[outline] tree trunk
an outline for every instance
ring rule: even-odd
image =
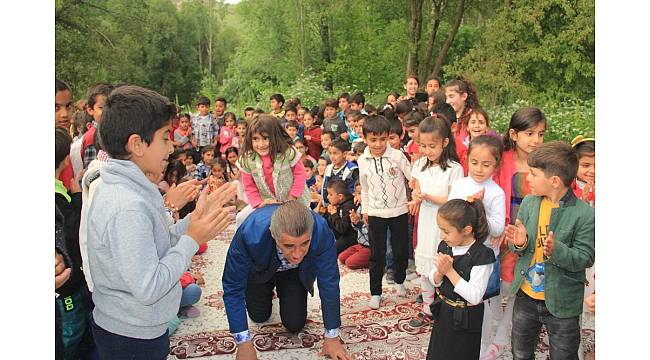
[[[331,61],[331,56],[330,37],[328,21],[327,17],[323,14],[320,18],[320,32],[322,43],[322,57],[325,63],[330,65]],[[325,89],[332,92],[333,84],[331,76],[327,75],[325,82]]]
[[[203,60],[202,53],[201,40],[201,36],[199,33],[198,40],[198,57],[200,72],[202,76],[203,74]]]
[[[438,76],[445,59],[448,51],[452,45],[459,28],[460,24],[462,20],[465,9],[465,0],[459,0],[457,10],[457,15],[454,23],[451,32],[443,45],[439,54],[433,70],[430,77],[436,77]]]
[[[209,0],[208,1],[208,38],[207,50],[208,64],[208,71],[211,76],[212,74],[212,65],[213,61],[212,52],[213,38],[212,23],[213,19],[212,8],[213,1]]]
[[[422,6],[423,0],[411,0],[411,21],[409,39],[409,48],[408,52],[406,76],[415,75],[418,69],[419,49],[419,42],[421,33],[422,17]]]
[[[426,57],[422,67],[420,71],[421,81],[425,82],[428,74],[432,59],[433,55],[433,48],[437,35],[442,16],[442,11],[445,4],[445,0],[433,0],[433,5],[432,9],[433,19],[432,31],[428,40]]]
[[[306,53],[305,46],[305,32],[304,9],[303,0],[298,0],[297,5],[298,5],[299,21],[299,27],[300,31],[299,35],[300,47],[300,55],[301,73],[305,72],[304,71],[305,65],[305,57]]]

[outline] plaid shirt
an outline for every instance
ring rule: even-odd
[[[198,163],[196,169],[195,178],[198,180],[203,180],[207,178],[210,175],[211,171],[211,167],[206,165],[202,161]]]
[[[97,150],[96,148],[93,144],[89,144],[84,151],[83,160],[83,168],[86,169],[91,162],[96,159],[97,155]]]
[[[219,126],[216,119],[210,114],[203,117],[199,115],[195,116],[192,120],[192,135],[196,140],[198,147],[201,147],[214,144],[218,140],[219,132]]]

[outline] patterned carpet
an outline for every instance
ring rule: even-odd
[[[417,285],[407,282],[407,297],[398,298],[393,287],[384,282],[382,306],[378,311],[367,308],[369,296],[368,270],[350,270],[340,266],[341,282],[341,336],[349,353],[356,359],[377,359],[382,360],[425,359],[431,327],[411,328],[408,321],[417,314],[421,305],[414,302],[418,290]],[[206,282],[201,300],[196,306],[202,312],[198,318],[183,319],[177,331],[171,336],[170,360],[199,358],[203,360],[214,359],[224,360],[234,358],[236,345],[229,332],[222,297],[221,276],[227,251],[233,232],[232,228],[209,244],[208,251],[194,257],[191,271],[203,272]],[[317,359],[322,343],[323,328],[317,286],[314,296],[308,298],[308,317],[306,326],[298,335],[288,333],[280,323],[277,299],[274,299],[274,312],[266,323],[256,324],[249,320],[249,324],[259,359]],[[585,350],[594,352],[594,320],[585,318],[585,326],[582,333]],[[548,359],[548,340],[544,331],[540,337],[536,359]],[[512,359],[508,347],[499,359]]]

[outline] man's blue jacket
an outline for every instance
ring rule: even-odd
[[[245,292],[248,282],[259,282],[261,278],[269,281],[281,263],[277,256],[276,243],[271,235],[270,228],[271,217],[278,205],[268,205],[254,211],[240,226],[235,234],[228,251],[222,280],[224,292],[223,297],[230,330],[234,334],[248,329],[246,310]],[[317,278],[325,329],[335,329],[340,327],[340,305],[339,274],[334,236],[325,219],[316,213],[312,212],[314,223],[310,246],[308,252],[299,266],[299,279],[313,297],[314,282]]]

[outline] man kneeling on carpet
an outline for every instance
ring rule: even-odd
[[[298,332],[305,326],[307,315],[307,293],[313,294],[313,283],[317,279],[320,294],[325,337],[321,354],[334,359],[351,359],[340,342],[338,334],[340,325],[340,305],[339,276],[334,235],[323,218],[297,201],[289,201],[279,205],[268,205],[254,211],[237,230],[228,251],[222,280],[224,292],[223,297],[230,330],[238,345],[236,360],[257,359],[248,328],[246,313],[254,322],[265,322],[271,315],[273,289],[277,287],[282,324],[291,332]]]

